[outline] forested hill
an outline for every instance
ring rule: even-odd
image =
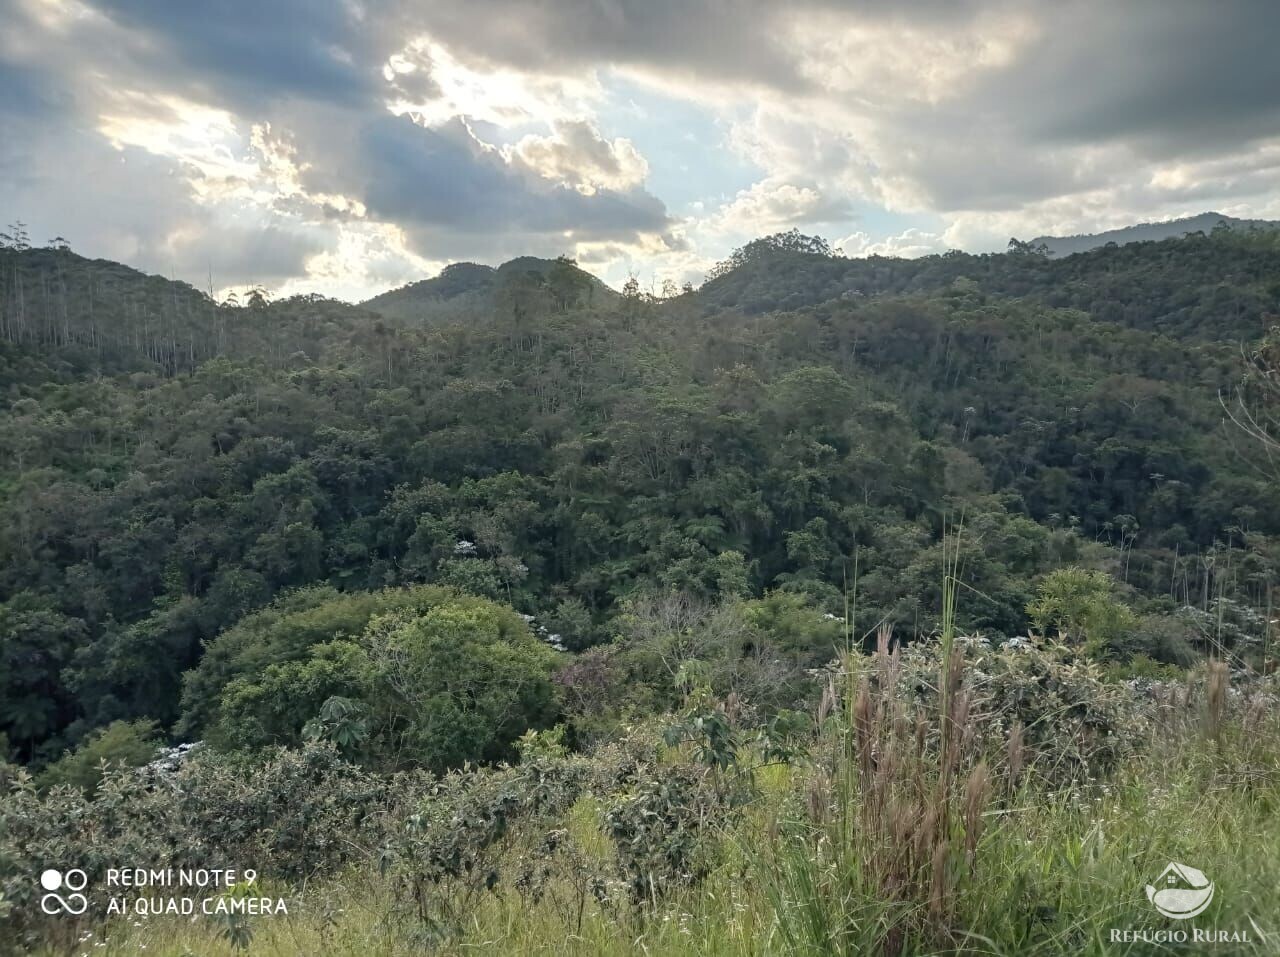
[[[219,695],[250,693],[220,672],[219,637],[251,612],[296,589],[319,585],[353,594],[414,582],[452,586],[534,615],[573,652],[609,640],[634,596],[657,591],[709,602],[772,594],[840,616],[852,589],[861,622],[890,621],[904,637],[932,630],[939,616],[943,526],[963,521],[966,542],[961,626],[1008,637],[1029,629],[1029,607],[1047,572],[1076,564],[1106,575],[1131,615],[1102,653],[1179,662],[1203,649],[1206,637],[1186,606],[1251,641],[1280,553],[1280,491],[1225,425],[1218,395],[1240,381],[1240,344],[1258,339],[1280,309],[1280,243],[1274,234],[1221,233],[1049,259],[1024,250],[1001,256],[845,260],[787,236],[747,246],[701,289],[668,298],[602,294],[569,263],[496,275],[455,267],[437,280],[424,315],[404,295],[395,311],[303,297],[271,303],[260,290],[223,305],[189,287],[57,250],[0,250],[0,726],[13,756],[40,765],[115,719],[147,719],[196,737]],[[245,659],[254,671],[292,661],[322,638],[304,628],[272,651]],[[268,740],[296,740],[314,700],[259,726]]]
[[[1280,247],[1272,230],[1224,230],[1219,233],[1109,247],[1060,258],[1039,254],[1031,244],[1014,245],[1010,253],[975,255],[958,252],[907,260],[881,257],[853,259],[755,244],[746,245],[727,265],[734,267],[708,281],[698,293],[707,306],[753,313],[794,309],[838,298],[853,300],[907,294],[934,294],[957,286],[996,296],[1026,298],[1046,306],[1084,310],[1097,319],[1189,340],[1251,340],[1263,334],[1280,301]]]
[[[272,304],[263,288],[248,289],[221,302],[186,283],[143,273],[115,262],[82,258],[65,248],[19,249],[0,246],[0,338],[28,354],[56,360],[56,367],[86,373],[133,370],[172,374],[191,371],[214,357],[256,358],[277,365],[321,359],[336,341],[345,355],[354,342],[376,339],[384,325],[377,315],[321,296],[294,296]]]
[[[273,302],[264,288],[251,288],[222,302],[186,283],[149,275],[112,261],[84,259],[66,248],[18,249],[0,247],[0,339],[32,348],[37,353],[57,352],[61,360],[87,370],[157,369],[166,373],[189,372],[212,357],[260,358],[276,365],[350,357],[354,354],[387,356],[391,326],[423,326],[439,321],[468,321],[500,312],[532,316],[546,313],[616,304],[620,295],[570,261],[520,257],[495,268],[469,263],[450,265],[439,276],[390,291],[357,306],[314,295],[300,295]]]
[[[1044,246],[1050,256],[1063,256],[1092,250],[1111,244],[1158,241],[1197,233],[1210,234],[1214,229],[1227,228],[1234,230],[1275,230],[1280,224],[1273,221],[1242,219],[1211,212],[1168,221],[1138,224],[1097,233],[1065,236],[1039,236],[1029,242],[1032,247]]]
[[[456,263],[445,268],[437,277],[412,283],[368,300],[363,305],[383,315],[421,321],[442,318],[461,318],[470,314],[501,308],[513,309],[522,304],[535,310],[542,300],[548,299],[561,307],[581,301],[587,305],[604,305],[619,298],[616,292],[566,258],[548,260],[522,256],[496,268],[472,263]]]

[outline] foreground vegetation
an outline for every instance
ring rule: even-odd
[[[1217,892],[1192,927],[1228,933],[1215,953],[1274,953],[1280,936],[1280,720],[1275,672],[1275,583],[1280,567],[1280,331],[1280,241],[1274,233],[1214,234],[1051,260],[1017,243],[1006,256],[847,261],[816,238],[787,233],[744,246],[699,290],[612,293],[566,260],[460,267],[357,307],[313,298],[217,303],[195,290],[56,249],[0,248],[0,942],[46,953],[920,953],[1163,953],[1177,924],[1158,915],[1144,892],[1173,860],[1210,874]],[[257,880],[221,890],[218,916],[108,914],[109,868],[252,867]],[[92,907],[82,919],[42,914],[37,876],[52,865],[86,871]],[[288,914],[242,915],[230,904],[259,896],[286,901]]]
[[[515,766],[433,775],[379,776],[346,763],[326,744],[278,753],[248,772],[210,753],[172,767],[108,773],[93,799],[67,785],[39,795],[21,774],[13,783],[3,816],[10,927],[43,941],[48,953],[270,954],[447,953],[1131,954],[1166,952],[1166,944],[1112,942],[1112,928],[1153,934],[1182,926],[1159,916],[1143,894],[1171,859],[1194,864],[1216,882],[1214,902],[1191,926],[1233,934],[1213,952],[1261,954],[1280,950],[1280,716],[1274,681],[1231,688],[1225,668],[1213,665],[1182,682],[1144,686],[1106,684],[1097,667],[1056,645],[1002,651],[960,638],[950,656],[939,642],[890,652],[886,635],[877,654],[845,656],[823,676],[825,690],[813,714],[754,727],[693,688],[683,712],[647,724],[587,755],[567,755],[554,734],[529,734]],[[288,916],[31,919],[29,875],[44,860],[76,860],[100,881],[100,867],[126,859],[179,868],[251,860],[263,868],[256,893],[287,898]]]

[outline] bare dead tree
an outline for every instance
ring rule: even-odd
[[[1256,347],[1241,346],[1243,372],[1240,379],[1229,393],[1219,392],[1219,401],[1225,413],[1240,435],[1250,440],[1250,451],[1242,451],[1242,457],[1271,481],[1280,479],[1280,326],[1276,326]]]

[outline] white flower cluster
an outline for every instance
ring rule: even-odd
[[[155,759],[146,765],[146,770],[171,772],[176,771],[191,753],[202,746],[202,742],[194,742],[180,744],[174,747],[160,749],[157,753]]]
[[[543,625],[536,623],[535,616],[521,613],[520,616],[537,636],[555,650],[563,652],[568,650],[563,642],[563,638],[560,634],[552,633]]]

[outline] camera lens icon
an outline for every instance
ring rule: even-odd
[[[41,897],[40,905],[43,912],[50,915],[61,913],[79,915],[84,913],[88,905],[87,897],[80,892],[87,886],[87,875],[82,869],[74,868],[64,872],[53,868],[48,868],[42,872],[39,879],[41,887],[48,892]],[[70,892],[64,897],[59,891]]]

